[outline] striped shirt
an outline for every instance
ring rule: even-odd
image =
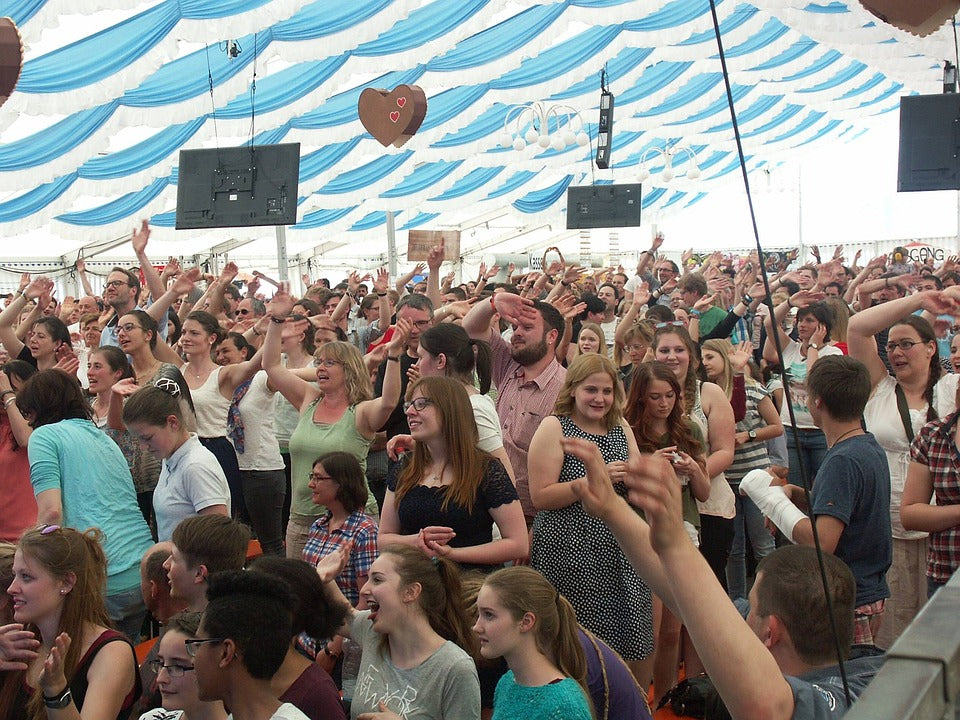
[[[770,465],[765,441],[748,441],[735,448],[733,462],[725,472],[726,479],[734,484],[738,483],[746,473],[754,469],[763,469]],[[747,432],[765,427],[765,423],[759,412],[759,403],[770,395],[765,388],[755,382],[747,382],[745,386],[746,402],[746,411],[743,419],[736,424],[736,433]]]

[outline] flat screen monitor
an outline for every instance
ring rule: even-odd
[[[902,97],[900,105],[900,138],[897,191],[960,190],[960,163],[957,158],[960,153],[960,94],[949,94],[910,96]]]
[[[612,184],[608,185],[573,186],[567,189],[567,229],[609,228],[632,227],[641,225],[641,184]]]
[[[296,224],[300,151],[300,143],[189,150],[180,151],[175,228],[182,229],[279,225]]]

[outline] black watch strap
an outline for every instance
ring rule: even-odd
[[[44,704],[47,708],[54,709],[62,709],[67,707],[72,701],[72,697],[70,688],[68,685],[60,694],[52,696],[43,695]]]

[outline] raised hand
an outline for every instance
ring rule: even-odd
[[[519,324],[523,318],[534,319],[537,312],[533,306],[533,301],[511,293],[501,292],[497,292],[492,296],[494,308],[506,321],[512,324]]]
[[[439,244],[430,248],[427,259],[427,264],[430,269],[431,274],[437,271],[440,267],[445,257],[445,242],[443,236],[441,236]]]
[[[270,301],[266,306],[267,314],[275,318],[286,318],[290,313],[295,303],[293,298],[289,295],[288,288],[288,283],[281,283],[279,288],[274,294]]]
[[[654,238],[651,244],[651,252],[656,253],[663,244],[665,239],[663,232],[658,232]]]
[[[802,290],[789,297],[789,301],[794,308],[803,308],[813,303],[824,299],[825,294],[821,292],[816,292],[809,290]]]
[[[54,641],[49,654],[45,660],[38,681],[38,685],[47,696],[60,692],[68,685],[65,676],[64,662],[71,644],[71,637],[66,633],[60,633]]]
[[[85,272],[85,262],[82,257],[78,257],[77,261],[76,261],[75,265],[77,272],[81,274]]]
[[[219,282],[224,285],[231,283],[235,278],[239,272],[238,266],[232,260],[224,265],[219,278]]]
[[[643,281],[635,287],[633,295],[633,304],[643,307],[651,300],[651,293],[649,287],[649,282]]]
[[[750,360],[753,355],[753,344],[749,341],[744,341],[732,347],[728,355],[732,368],[735,373],[744,373]]]
[[[710,309],[713,305],[718,293],[714,293],[705,295],[700,298],[694,303],[693,310],[704,312]]]
[[[126,378],[116,382],[111,388],[111,392],[125,398],[130,396],[140,389],[134,378]]]
[[[333,580],[341,573],[348,563],[352,549],[352,541],[348,541],[343,544],[319,560],[315,566],[318,575],[323,582],[329,582]]]
[[[462,320],[473,305],[479,301],[479,297],[471,297],[466,300],[451,302],[444,306],[446,313],[454,318]]]
[[[200,281],[201,273],[200,268],[191,268],[191,269],[178,275],[170,288],[179,296],[183,296],[189,294],[194,288],[196,283]]]
[[[40,276],[28,283],[23,290],[24,295],[30,300],[37,300],[46,295],[47,304],[49,302],[49,297],[54,288],[54,284],[52,280],[44,276]],[[25,274],[28,280],[30,275]]]
[[[387,292],[389,284],[389,273],[386,267],[382,267],[377,270],[375,278],[373,280],[373,288],[376,294],[381,295]]]
[[[565,437],[560,441],[564,453],[575,457],[582,461],[586,471],[586,476],[571,481],[571,486],[587,513],[602,518],[609,516],[622,500],[614,491],[612,479],[596,444],[580,438]]]
[[[148,220],[144,218],[138,231],[135,227],[132,233],[131,241],[134,251],[138,256],[145,252],[149,238],[151,233]]]
[[[488,281],[494,278],[500,271],[500,265],[493,264],[487,271],[483,276],[483,279],[488,280]]]
[[[260,287],[260,280],[258,277],[254,277],[253,279],[247,282],[247,286],[246,291],[248,296],[255,297],[257,292]]]
[[[391,356],[395,356],[401,353],[408,339],[413,327],[412,323],[409,319],[398,318],[396,323],[394,332],[387,347],[387,354]]]

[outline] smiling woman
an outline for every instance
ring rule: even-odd
[[[531,442],[529,454],[530,495],[538,511],[532,530],[531,566],[543,574],[573,606],[581,623],[622,655],[645,688],[650,679],[643,663],[653,652],[652,600],[649,588],[632,568],[611,533],[601,521],[586,514],[570,482],[586,475],[582,462],[562,452],[560,440],[564,437],[582,437],[598,444],[616,482],[617,493],[625,496],[624,473],[626,460],[639,454],[632,430],[621,415],[625,396],[614,364],[603,355],[591,354],[578,357],[570,364],[552,416],[543,419]],[[611,614],[611,603],[621,610]]]

